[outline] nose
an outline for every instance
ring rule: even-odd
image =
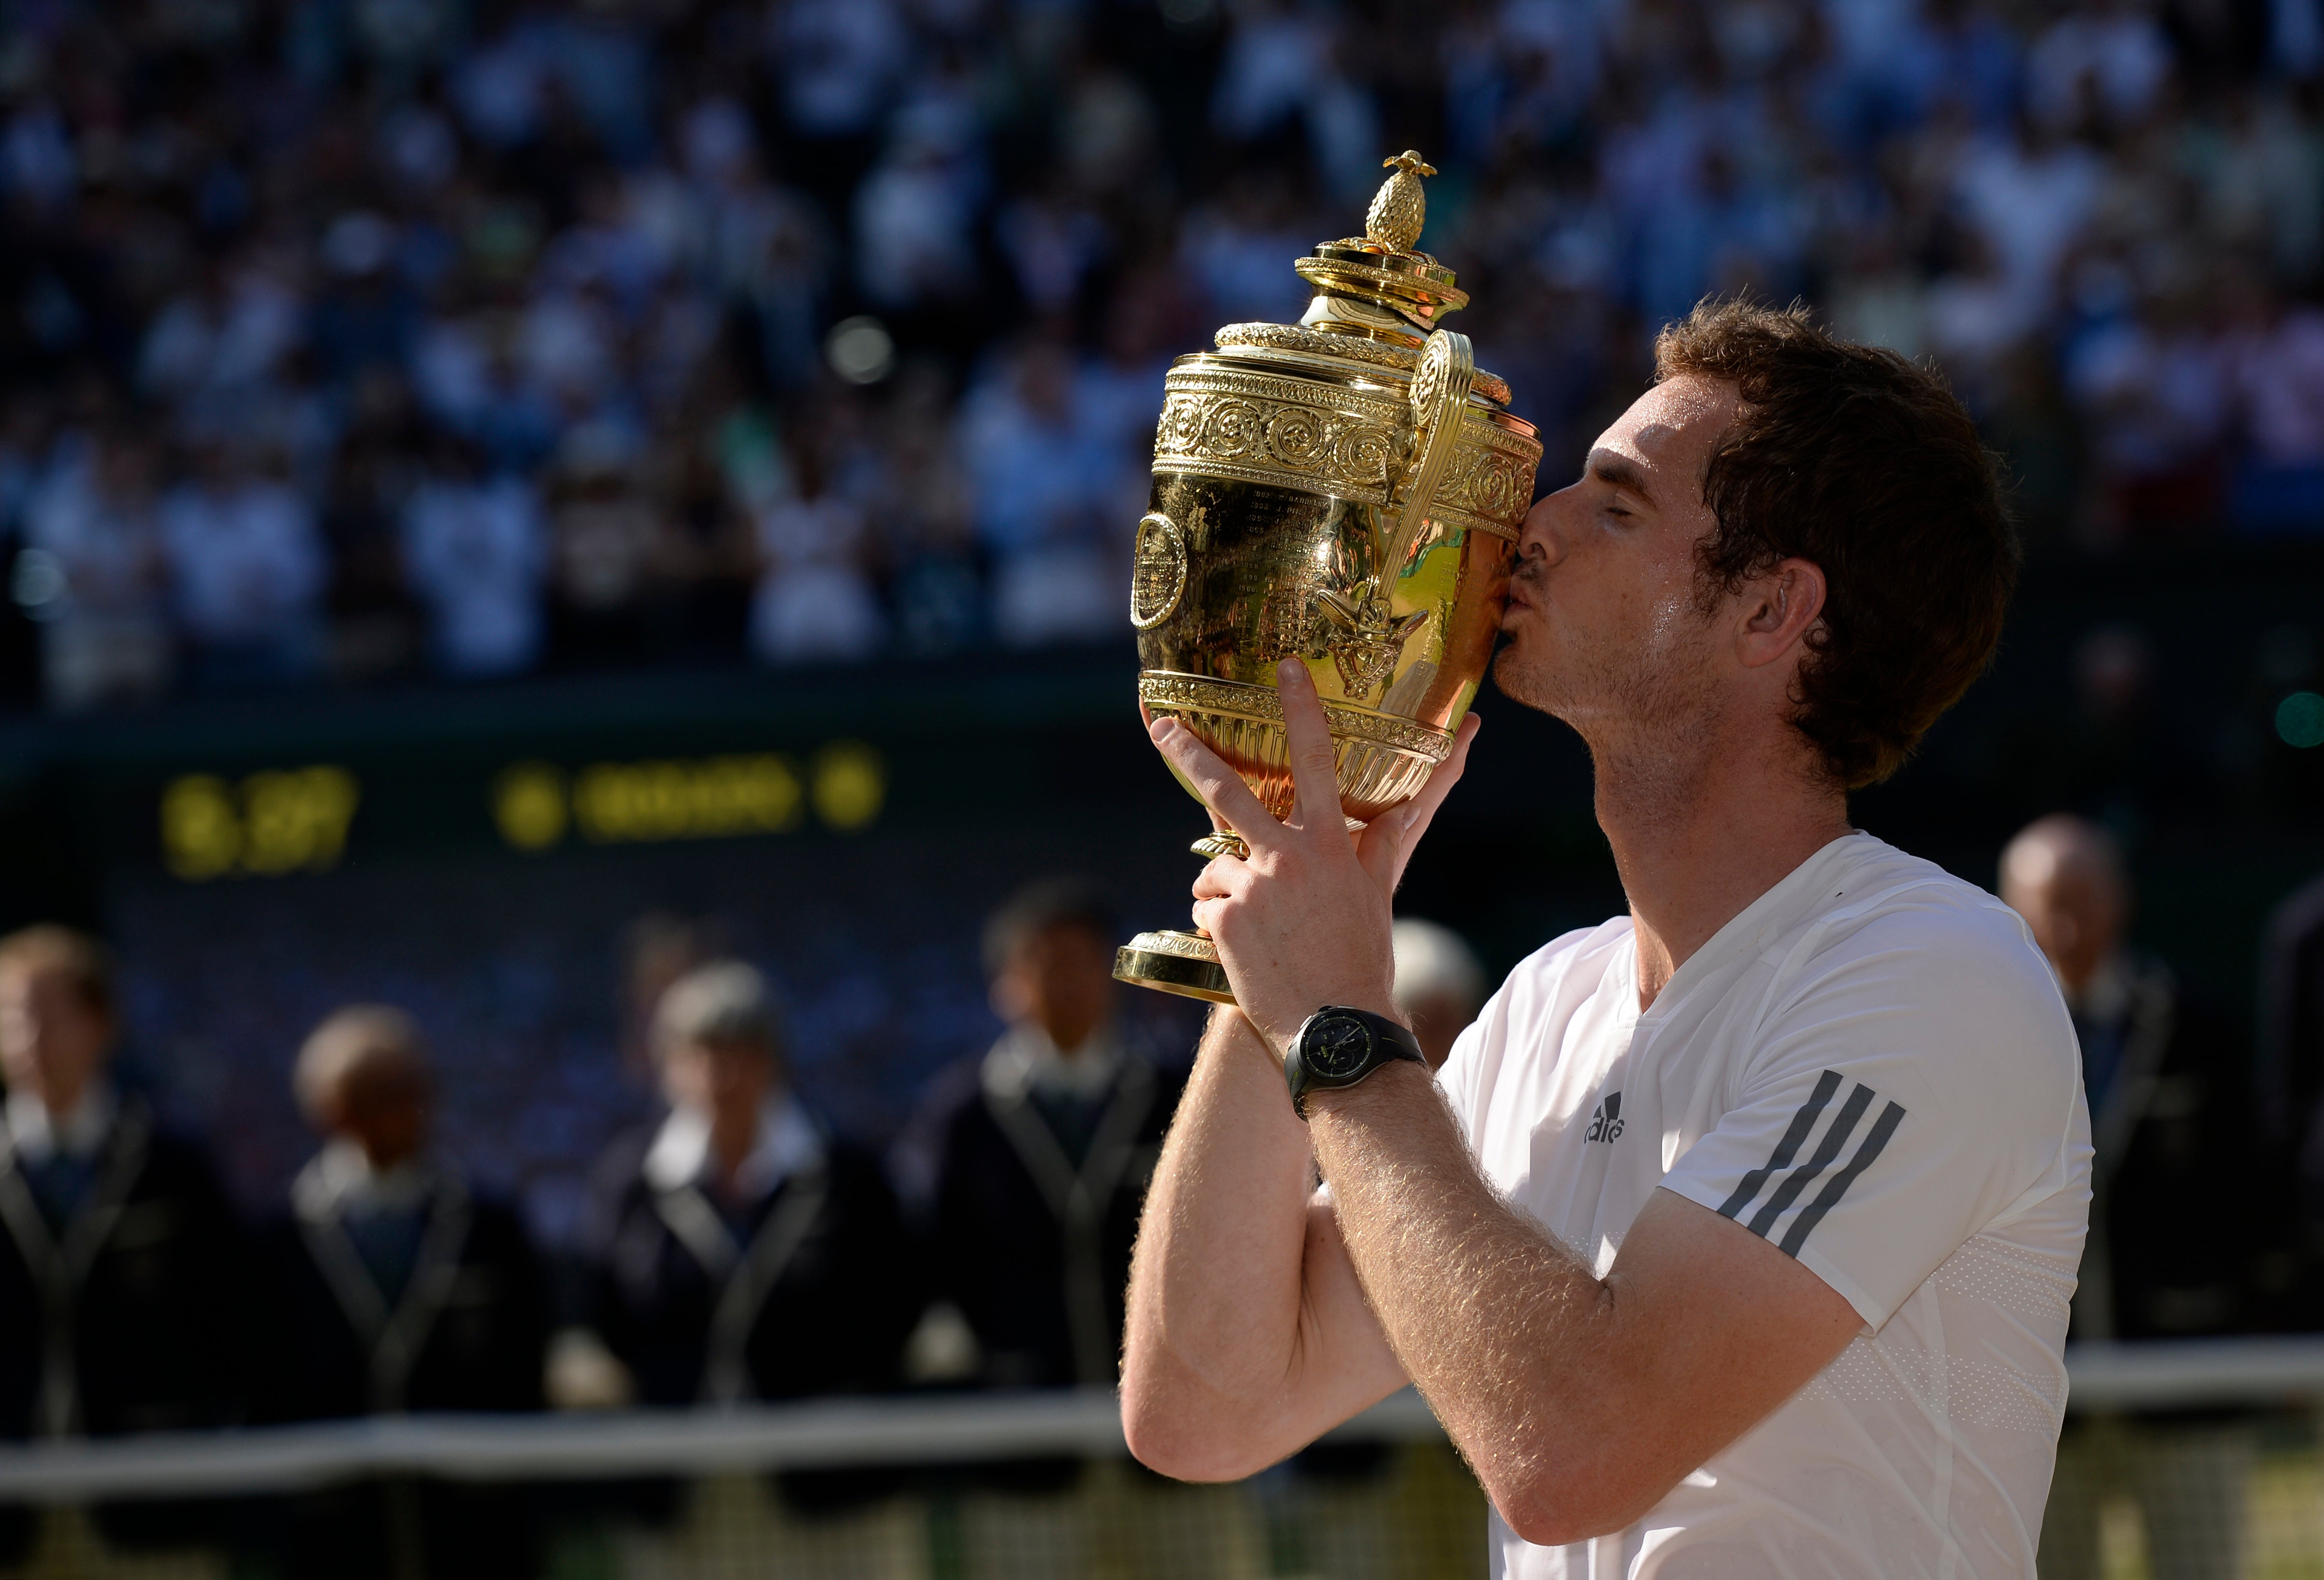
[[[1518,539],[1517,558],[1521,565],[1545,569],[1563,559],[1563,515],[1575,490],[1572,486],[1545,495],[1534,504],[1525,518]]]

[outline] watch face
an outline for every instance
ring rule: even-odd
[[[1302,1041],[1301,1058],[1313,1076],[1327,1082],[1356,1076],[1361,1072],[1373,1049],[1373,1034],[1368,1027],[1351,1017],[1335,1015],[1320,1018],[1311,1025]]]

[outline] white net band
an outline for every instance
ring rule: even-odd
[[[1109,1391],[1087,1391],[826,1400],[788,1405],[551,1415],[390,1417],[301,1426],[0,1446],[0,1499],[21,1501],[291,1491],[366,1475],[416,1474],[462,1481],[557,1480],[987,1461],[1038,1455],[1117,1458],[1127,1451],[1116,1398]],[[2074,1346],[2069,1353],[2070,1410],[2083,1414],[2196,1408],[2282,1408],[2324,1399],[2324,1338],[2286,1337]],[[1334,1431],[1333,1440],[1386,1442],[1442,1440],[1443,1429],[1417,1395],[1406,1390]]]

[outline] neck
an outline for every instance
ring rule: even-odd
[[[417,1147],[384,1147],[374,1149],[357,1141],[355,1144],[362,1153],[367,1166],[374,1175],[386,1175],[418,1156]]]
[[[2057,967],[2061,987],[2068,1000],[2078,1007],[2093,988],[2120,959],[2121,951],[2119,944],[2116,944],[2085,960],[2078,961],[2074,970]]]
[[[711,1149],[719,1178],[730,1182],[758,1145],[761,1104],[747,1110],[733,1109],[714,1113],[711,1130]]]
[[[1713,726],[1674,747],[1669,733],[1654,745],[1593,746],[1596,817],[1609,841],[1635,919],[1641,1009],[1651,1004],[1681,965],[1731,919],[1825,845],[1849,832],[1845,792],[1814,776],[1803,749],[1793,746],[1788,727],[1777,740],[1749,740]]]
[[[73,1084],[52,1083],[43,1091],[33,1095],[51,1121],[60,1124],[73,1113],[91,1086],[91,1080],[85,1078]]]
[[[1037,1030],[1060,1058],[1071,1059],[1080,1057],[1092,1044],[1105,1022],[1103,1017],[1084,1022],[1078,1021],[1051,1022],[1038,1018],[1030,1019],[1027,1023],[1030,1029]]]

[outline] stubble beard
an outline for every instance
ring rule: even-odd
[[[1710,621],[1700,605],[1689,601],[1657,606],[1646,630],[1528,658],[1515,641],[1506,642],[1492,668],[1496,683],[1510,699],[1558,718],[1580,735],[1591,755],[1600,807],[1619,804],[1632,817],[1675,813],[1713,768],[1711,744],[1720,735],[1723,698],[1712,676],[1704,642]]]

